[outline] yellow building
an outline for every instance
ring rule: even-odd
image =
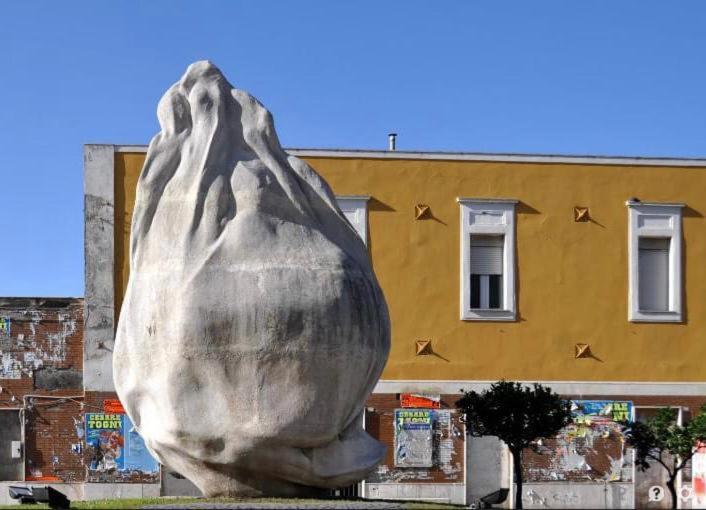
[[[706,302],[702,288],[706,278],[706,160],[544,156],[292,149],[288,151],[306,161],[330,183],[345,213],[367,242],[374,268],[388,303],[392,326],[392,345],[389,360],[366,413],[368,429],[390,445],[387,463],[363,485],[366,497],[405,497],[470,502],[512,482],[504,449],[491,440],[465,440],[458,417],[451,411],[434,430],[432,465],[405,470],[397,458],[393,415],[411,393],[425,396],[450,411],[461,389],[481,389],[499,378],[544,383],[576,402],[626,409],[638,419],[650,414],[655,406],[679,406],[684,421],[706,401],[706,382],[701,365],[706,358]],[[141,146],[86,146],[87,245],[87,310],[111,310],[93,330],[87,322],[87,349],[106,336],[106,324],[116,319],[129,273],[129,230],[136,185],[147,149]],[[526,506],[583,506],[630,507],[644,499],[657,474],[636,475],[620,437],[613,437],[589,455],[568,440],[559,441],[556,452],[529,461]],[[109,354],[97,353],[92,359],[98,371],[94,391],[112,391],[102,380],[109,369]],[[604,434],[618,434],[609,427]]]

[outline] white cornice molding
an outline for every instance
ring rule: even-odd
[[[632,200],[627,200],[624,204],[628,207],[638,207],[642,206],[653,207],[661,207],[682,208],[686,207],[686,203],[679,203],[657,202],[652,202]]]
[[[574,156],[564,155],[500,154],[453,152],[392,151],[333,149],[315,149],[285,148],[287,152],[292,155],[302,157],[358,158],[381,159],[406,159],[497,162],[518,163],[583,164],[596,165],[641,166],[661,166],[706,167],[706,159],[690,158],[656,158],[612,156],[592,156],[588,155]]]
[[[587,381],[519,381],[528,385],[538,382],[563,395],[578,396],[585,395],[608,396],[689,396],[706,397],[706,382],[628,382],[606,381],[597,382]],[[414,392],[448,394],[455,394],[461,391],[482,391],[489,388],[494,381],[443,380],[379,380],[373,393],[395,393]]]
[[[313,157],[379,159],[412,160],[482,161],[491,162],[569,164],[632,166],[706,167],[706,159],[700,158],[689,158],[602,156],[581,155],[577,156],[564,155],[526,154],[505,154],[450,152],[396,151],[344,149],[322,149],[284,148],[289,154],[300,157]],[[127,152],[142,153],[147,152],[148,145],[115,145],[115,151],[119,153]]]
[[[335,195],[336,199],[345,200],[355,200],[368,201],[372,198],[371,197],[370,195]]]
[[[148,145],[115,145],[115,153],[147,153]]]
[[[502,204],[518,204],[519,200],[515,199],[501,198],[471,198],[457,197],[457,202],[460,204],[495,204],[493,203]]]

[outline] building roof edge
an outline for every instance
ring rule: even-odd
[[[626,156],[580,155],[538,154],[510,153],[489,153],[430,151],[397,151],[358,149],[295,148],[284,148],[288,153],[295,156],[350,159],[351,158],[411,160],[417,159],[428,160],[507,162],[512,163],[584,164],[595,165],[620,165],[694,167],[706,167],[706,158],[654,157]],[[119,153],[132,152],[142,153],[147,151],[147,145],[115,145],[115,151]]]

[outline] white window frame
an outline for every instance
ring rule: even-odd
[[[367,216],[368,202],[371,196],[359,195],[343,195],[335,197],[339,208],[344,213],[354,213],[355,217],[355,221],[351,223],[355,230],[356,230],[366,246],[367,246],[368,226],[367,228],[368,220]]]
[[[628,303],[628,320],[632,322],[683,322],[683,316],[682,227],[682,211],[685,204],[677,203],[664,203],[642,202],[629,200],[625,203],[628,208],[628,273],[629,280]],[[667,311],[661,311],[639,310],[639,241],[640,237],[651,238],[670,238],[669,263],[669,295]]]
[[[515,293],[516,281],[515,239],[516,235],[515,219],[518,200],[510,199],[492,199],[458,198],[461,225],[460,236],[461,259],[460,284],[460,320],[479,321],[516,321],[516,297]],[[498,309],[474,309],[470,307],[471,294],[470,283],[471,253],[470,238],[472,234],[493,235],[504,235],[503,259],[502,307]],[[478,217],[484,217],[483,221],[477,221]]]

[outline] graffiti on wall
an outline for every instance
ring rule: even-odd
[[[10,328],[11,320],[8,318],[0,317],[0,336],[10,336]]]
[[[134,427],[130,419],[126,414],[118,413],[85,413],[86,427],[86,443],[90,456],[89,471],[94,475],[116,474],[123,478],[127,478],[134,473],[158,476],[159,471],[159,464],[150,454],[145,445],[143,440]]]
[[[627,454],[625,441],[619,421],[630,421],[632,414],[632,403],[625,401],[587,400],[576,400],[571,402],[572,407],[573,421],[553,439],[547,440],[537,448],[537,452],[530,452],[526,454],[527,465],[525,469],[528,482],[567,481],[610,482],[632,482],[632,463]]]

